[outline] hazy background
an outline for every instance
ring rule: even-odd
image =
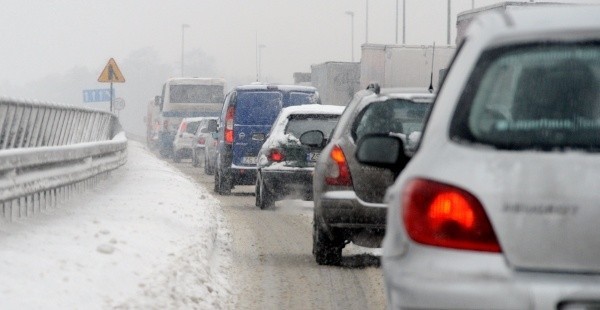
[[[354,50],[356,62],[360,60],[360,45],[365,42],[365,0],[182,0],[160,1],[136,0],[1,0],[0,21],[0,40],[2,44],[0,62],[0,96],[20,97],[107,109],[108,103],[83,104],[83,89],[107,88],[108,84],[98,83],[97,78],[110,57],[115,59],[127,81],[123,84],[115,84],[116,96],[126,99],[126,108],[119,114],[126,129],[141,136],[144,132],[143,118],[147,102],[157,95],[164,80],[181,74],[182,23],[190,25],[185,30],[185,76],[222,76],[228,81],[228,88],[256,80],[256,43],[267,45],[262,50],[261,80],[268,82],[291,83],[293,72],[309,72],[312,64],[328,61],[351,61],[351,20],[346,11],[354,11],[355,39]],[[429,44],[446,45],[447,0],[406,0],[406,44],[415,45]],[[396,0],[369,0],[369,43],[395,43]],[[452,0],[451,42],[454,43],[456,18],[458,13],[471,8],[472,0]],[[502,1],[475,0],[476,8]],[[572,3],[598,3],[599,1],[563,0]],[[402,26],[402,0],[400,0],[400,26]],[[399,29],[399,41],[402,42],[402,29]]]

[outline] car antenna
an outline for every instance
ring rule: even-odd
[[[432,61],[431,69],[430,80],[430,84],[428,89],[430,93],[433,93],[433,74],[434,66],[435,48],[435,40],[433,43]]]

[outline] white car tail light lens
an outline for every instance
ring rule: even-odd
[[[233,108],[235,107],[229,107],[227,110],[226,114],[225,123],[225,131],[224,129],[225,142],[229,144],[232,144],[234,139],[234,134],[233,130],[234,126],[233,127],[235,109]]]
[[[457,187],[425,179],[415,179],[408,183],[403,193],[401,209],[402,219],[409,235],[416,242],[428,245],[459,249],[490,252],[502,252],[492,226],[479,200],[471,194]]]
[[[346,158],[344,153],[342,149],[336,144],[331,151],[329,155],[329,160],[333,161],[333,165],[329,165],[325,180],[326,184],[331,185],[352,186],[352,180],[350,172]]]

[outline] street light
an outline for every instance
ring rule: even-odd
[[[261,78],[261,57],[262,55],[261,50],[267,46],[263,44],[259,44],[257,48],[258,52],[258,63],[257,78],[257,82],[259,82]]]
[[[349,15],[351,18],[351,61],[354,62],[354,12],[352,11],[346,11],[345,14]]]
[[[184,29],[191,27],[187,24],[182,24],[182,39],[181,56],[181,75],[183,78],[184,74]]]

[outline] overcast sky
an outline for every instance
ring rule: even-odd
[[[256,34],[259,44],[267,45],[262,51],[262,73],[274,82],[292,82],[292,72],[310,70],[310,65],[330,60],[349,61],[351,57],[350,41],[351,23],[346,11],[355,12],[355,59],[360,59],[360,46],[365,40],[365,0],[182,0],[160,1],[136,0],[3,0],[0,15],[0,42],[3,42],[0,62],[0,92],[3,84],[19,86],[52,74],[63,74],[75,67],[84,67],[99,74],[109,58],[114,57],[117,63],[134,51],[144,48],[154,48],[165,62],[179,68],[181,55],[182,23],[190,25],[185,30],[185,50],[201,49],[215,60],[216,73],[221,76],[256,76]],[[407,13],[406,44],[446,44],[446,0],[405,0]],[[395,0],[369,0],[369,43],[395,43]],[[455,35],[455,21],[457,13],[471,8],[472,0],[452,0],[452,43]],[[489,5],[500,1],[475,0],[475,6]],[[567,2],[587,2],[572,0]]]

